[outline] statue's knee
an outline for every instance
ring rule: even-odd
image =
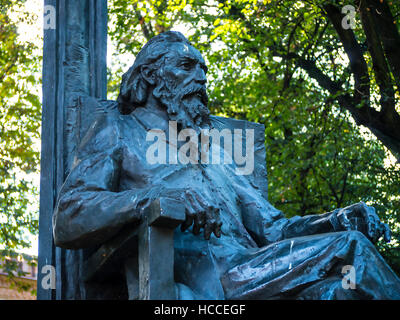
[[[175,283],[175,287],[176,295],[178,300],[195,300],[196,298],[194,292],[187,286],[181,283]]]

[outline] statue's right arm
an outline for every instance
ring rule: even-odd
[[[88,133],[81,145],[75,164],[60,191],[53,217],[53,230],[55,245],[65,248],[77,249],[101,244],[112,237],[124,226],[128,224],[138,222],[141,214],[138,206],[145,198],[143,191],[133,190],[118,192],[122,145],[118,126],[103,117],[97,120]]]

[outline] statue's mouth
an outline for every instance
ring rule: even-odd
[[[208,104],[208,97],[207,92],[205,87],[200,85],[199,85],[191,87],[189,90],[186,91],[182,97],[182,100],[185,100],[189,102],[196,102],[193,100],[196,100],[200,102],[205,106],[209,105]]]

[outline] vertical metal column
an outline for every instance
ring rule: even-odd
[[[63,299],[64,271],[64,263],[65,251],[54,246],[52,230],[52,217],[58,192],[64,181],[65,176],[69,169],[69,157],[74,148],[69,143],[68,136],[72,130],[68,125],[74,111],[71,107],[74,100],[81,95],[87,95],[102,99],[106,98],[107,79],[106,68],[107,26],[107,0],[44,0],[45,9],[54,9],[43,13],[46,15],[54,12],[55,23],[53,28],[44,28],[43,67],[43,96],[42,119],[41,175],[40,192],[39,243],[37,298],[41,300]],[[56,269],[56,289],[43,288],[42,283],[43,277],[47,275],[42,273],[42,268],[48,264]]]

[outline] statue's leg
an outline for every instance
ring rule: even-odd
[[[327,280],[318,282],[298,294],[297,298],[304,299],[317,299],[319,291],[321,294],[320,299],[393,299],[400,300],[400,280],[378,252],[373,244],[362,234],[358,232],[344,232],[341,236],[350,246],[348,253],[349,260],[346,265],[339,263],[332,271]],[[332,282],[332,286],[327,284],[328,280]]]
[[[281,241],[263,248],[252,254],[248,261],[231,269],[223,276],[222,281],[227,299],[295,299],[299,298],[324,299],[400,299],[400,280],[387,264],[377,251],[373,244],[363,235],[356,231],[349,231],[294,238]],[[353,275],[346,274],[353,271]],[[349,278],[354,275],[354,279]],[[354,284],[349,283],[354,280]]]

